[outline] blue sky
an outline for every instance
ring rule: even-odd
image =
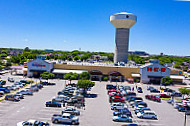
[[[164,54],[181,55],[190,55],[190,43],[189,39],[190,33],[190,2],[185,1],[165,0],[0,0],[0,47],[4,47],[23,48],[27,46],[33,49],[47,49],[72,50],[81,48],[84,51],[97,51],[114,52],[115,29],[109,21],[110,15],[120,12],[130,12],[137,15],[137,23],[131,28],[130,37],[129,50],[141,50],[153,54],[158,54],[162,51]]]

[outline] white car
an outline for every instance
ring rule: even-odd
[[[145,107],[143,105],[139,105],[134,108],[136,109],[140,109]]]
[[[30,119],[32,120],[24,121],[17,123],[17,126],[37,126],[40,125],[38,126],[42,125],[49,126],[49,123],[45,123],[40,121],[34,120]]]
[[[147,110],[143,111],[139,113],[137,113],[137,117],[140,118],[153,119],[157,119],[157,114],[156,116],[155,112],[151,111],[145,111]]]
[[[112,103],[111,110],[120,110],[128,108],[129,107],[125,104],[121,103],[114,103],[113,105]]]

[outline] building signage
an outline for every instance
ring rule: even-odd
[[[46,67],[46,65],[44,65],[40,64],[36,62],[32,64],[32,66],[41,67]]]
[[[147,67],[147,71],[154,72],[165,72],[166,70],[166,68],[162,68],[156,67],[152,68],[154,67]]]

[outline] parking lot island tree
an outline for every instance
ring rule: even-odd
[[[93,82],[89,80],[78,80],[77,85],[78,87],[83,89],[83,94],[86,94],[87,90],[92,87],[95,86],[95,82]]]
[[[73,73],[71,72],[66,74],[65,73],[64,78],[65,80],[69,80],[70,81],[70,85],[72,80],[77,80],[78,78],[78,74],[77,73]]]
[[[161,82],[161,84],[165,86],[165,87],[173,83],[171,82],[173,81],[170,77],[166,76],[167,77],[162,77]]]
[[[181,94],[183,95],[183,100],[185,95],[190,95],[190,89],[184,88],[180,88],[178,89]]]
[[[52,73],[48,72],[45,72],[41,74],[40,75],[42,79],[46,79],[48,82],[48,79],[52,79],[56,76]]]
[[[82,72],[80,75],[80,79],[85,80],[89,80],[90,78],[90,73],[88,72]]]

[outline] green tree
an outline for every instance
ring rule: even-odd
[[[108,77],[106,75],[104,78],[103,76],[103,81],[108,81]]]
[[[167,77],[162,77],[161,82],[165,87],[173,83],[171,82],[173,81],[170,77],[166,76]]]
[[[88,72],[82,72],[80,75],[80,79],[85,80],[89,80],[90,78],[90,73]]]
[[[62,60],[65,61],[66,59],[66,55],[61,55],[57,58]]]
[[[3,53],[1,54],[0,55],[0,59],[5,59],[7,56],[7,54]]]
[[[76,61],[80,59],[80,56],[75,56],[74,59]]]
[[[2,49],[1,54],[6,54],[7,55],[8,54],[8,50],[3,50]]]
[[[50,60],[48,59],[52,58],[48,55],[47,54],[46,59]]]
[[[95,83],[89,80],[78,80],[77,85],[78,87],[83,89],[83,94],[85,94],[88,89],[96,85],[95,84]]]
[[[68,57],[68,60],[70,61],[74,60],[70,57]]]
[[[11,66],[11,61],[9,60],[8,59],[5,65],[7,67]]]
[[[179,91],[183,96],[183,99],[185,95],[189,95],[190,93],[190,89],[184,88],[180,88],[178,89]]]
[[[0,70],[4,69],[2,68],[4,67],[0,65]]]
[[[52,79],[56,76],[52,73],[51,74],[48,70],[48,72],[45,72],[41,74],[40,75],[42,79],[46,79],[48,82],[48,79]]]
[[[24,51],[29,52],[30,51],[29,47],[25,47]]]
[[[78,75],[79,74],[75,73],[70,72],[70,73],[64,75],[64,79],[67,80],[71,81],[70,82],[70,85],[72,80],[77,80],[78,79]]]

